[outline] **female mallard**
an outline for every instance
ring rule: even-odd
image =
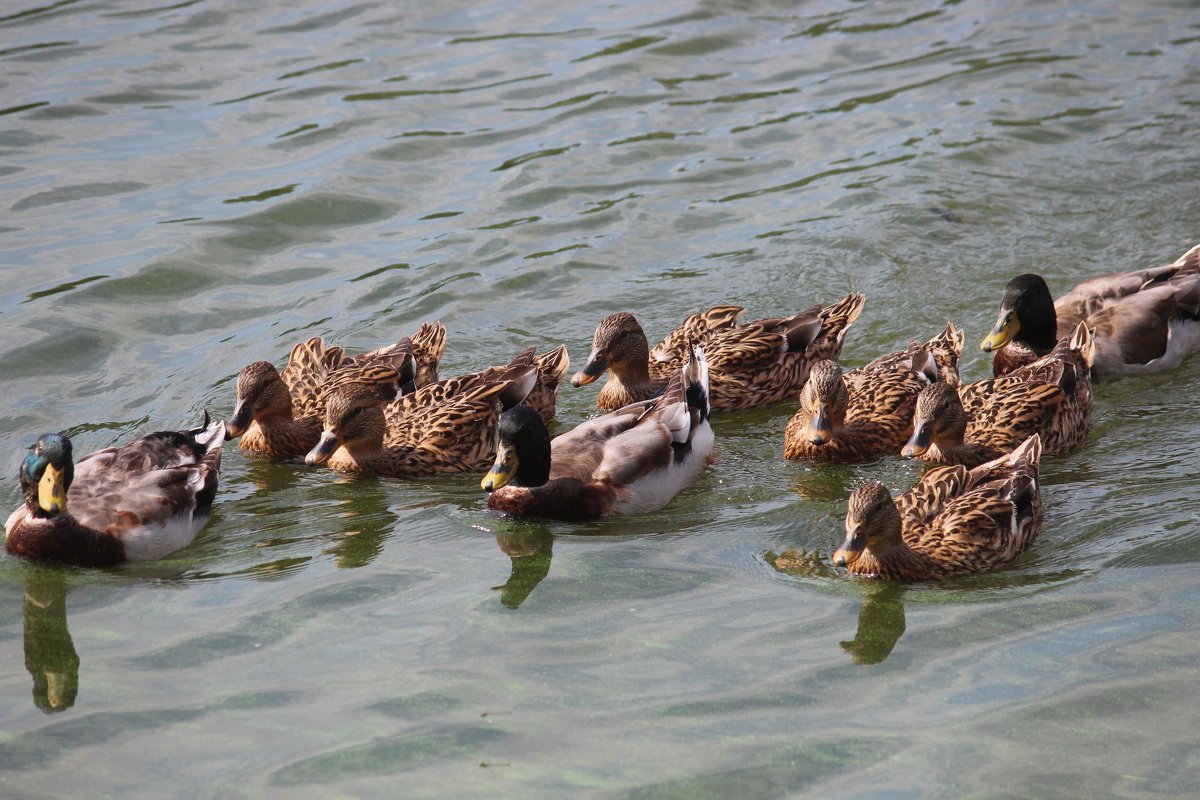
[[[236,406],[228,424],[229,438],[240,437],[239,447],[250,452],[284,458],[302,455],[315,445],[321,433],[323,410],[322,391],[335,373],[384,366],[402,368],[401,379],[409,390],[437,381],[437,366],[444,350],[446,330],[441,324],[424,323],[413,337],[405,337],[394,344],[351,358],[346,358],[342,347],[327,347],[319,336],[296,345],[291,352],[288,365],[281,373],[268,361],[255,362],[243,368],[238,376]]]
[[[879,481],[862,485],[852,492],[845,521],[846,537],[832,561],[854,573],[896,580],[932,580],[986,571],[1013,561],[1034,542],[1043,520],[1038,477],[1041,441],[1036,433],[1012,452],[969,470],[961,465],[937,467],[926,472],[916,486],[895,500]]]
[[[1045,355],[1081,321],[1094,331],[1096,355],[1094,369],[1097,376],[1160,372],[1179,366],[1184,357],[1200,348],[1200,245],[1194,246],[1171,265],[1098,277],[1084,281],[1055,302],[1044,280],[1036,274],[1024,274],[1008,282],[996,325],[980,345],[985,352],[993,352],[993,373],[998,377]]]
[[[490,369],[471,375],[439,381],[391,403],[386,411],[379,387],[352,374],[334,382],[325,392],[324,430],[304,460],[308,465],[327,463],[330,468],[344,472],[363,472],[382,476],[405,477],[487,469],[495,448],[497,423],[502,412],[524,401],[538,377],[537,366],[531,361],[520,366]]]
[[[151,433],[123,445],[96,451],[73,463],[71,440],[62,434],[43,434],[20,466],[19,477],[25,502],[6,521],[6,551],[13,555],[47,559],[85,566],[107,566],[130,560],[159,559],[191,543],[209,518],[217,486],[225,427],[223,422],[208,423],[207,415],[203,426],[189,430]]]
[[[914,340],[905,351],[891,353],[844,374],[835,361],[821,360],[814,363],[800,395],[799,408],[786,425],[784,457],[789,459],[868,460],[897,452],[910,437],[917,394],[938,379],[957,386],[958,376],[957,366],[965,338],[962,330],[948,323],[946,328],[923,346]]]
[[[1090,371],[1094,356],[1094,344],[1088,327],[1081,322],[1069,339],[1062,339],[1050,354],[1007,375],[970,384],[957,389],[940,382],[923,389],[917,399],[912,436],[901,452],[906,457],[918,457],[929,463],[977,465],[999,457],[1036,432],[1040,433],[1047,455],[1061,454],[1083,443],[1089,429],[1092,398]]]
[[[709,364],[712,411],[720,411],[769,405],[796,393],[806,380],[810,364],[820,358],[836,359],[840,354],[844,336],[861,311],[865,298],[863,294],[854,294],[823,308],[815,306],[788,318],[763,319],[743,325],[734,324],[742,309],[735,306],[721,306],[688,318],[680,329],[668,335],[651,353],[644,331],[632,314],[624,312],[607,316],[597,328],[587,365],[571,379],[575,387],[591,383],[607,370],[611,373],[597,399],[598,408],[610,410],[653,397],[685,360],[678,346],[684,342],[703,346]]]
[[[712,453],[714,438],[709,422],[708,371],[703,352],[697,348],[694,359],[672,377],[659,397],[637,403],[587,421],[551,441],[540,418],[522,405],[508,411],[502,416],[495,462],[480,486],[490,493],[487,507],[515,515],[577,520],[650,512],[665,505],[681,490],[695,481],[704,470]]]

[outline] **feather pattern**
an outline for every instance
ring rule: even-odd
[[[385,404],[377,385],[357,380],[353,374],[326,389],[323,432],[304,460],[309,464],[327,463],[332,470],[401,477],[483,470],[489,465],[496,446],[496,428],[501,412],[524,401],[539,378],[538,364],[532,348],[518,355],[510,365],[442,380]]]
[[[709,364],[711,405],[714,412],[769,405],[796,393],[805,381],[811,364],[820,358],[836,359],[840,354],[845,335],[861,311],[865,296],[853,294],[826,307],[814,306],[791,317],[764,319],[740,325],[735,323],[743,310],[735,306],[719,306],[690,317],[651,351],[645,333],[633,315],[626,312],[610,315],[598,325],[587,365],[571,379],[576,387],[593,382],[606,371],[610,374],[596,401],[599,409],[610,410],[653,397],[663,388],[670,376],[684,364],[687,351],[682,344],[703,346]]]
[[[208,423],[207,416],[204,425],[192,430],[154,432],[119,446],[96,451],[74,462],[69,438],[54,433],[41,436],[19,472],[25,503],[10,515],[6,524],[6,549],[10,554],[92,566],[110,565],[129,560],[159,559],[191,543],[209,517],[217,487],[225,427],[223,422]]]
[[[1043,515],[1039,486],[1040,438],[1036,433],[1010,453],[970,469],[961,465],[935,467],[926,472],[915,487],[894,500],[883,485],[875,481],[856,488],[850,498],[845,522],[846,538],[832,560],[853,573],[898,580],[934,580],[986,571],[1011,562],[1031,546],[1040,531]]]

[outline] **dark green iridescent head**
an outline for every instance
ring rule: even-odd
[[[33,500],[35,506],[42,515],[54,515],[66,511],[66,494],[73,480],[72,442],[66,437],[55,433],[47,433],[39,437],[32,450],[22,462],[19,474],[21,484],[26,497]]]

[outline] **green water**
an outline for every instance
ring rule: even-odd
[[[600,317],[632,310],[653,337],[710,304],[739,303],[753,316],[779,315],[861,290],[869,298],[842,355],[852,366],[955,322],[967,329],[966,378],[986,375],[983,338],[1008,277],[1035,269],[1060,293],[1090,274],[1170,262],[1200,237],[1200,10],[1191,2],[676,2],[654,3],[108,2],[16,2],[0,10],[0,332],[0,502],[17,506],[19,460],[40,432],[66,430],[82,452],[231,410],[237,369],[317,334],[353,350],[377,347],[438,318],[449,328],[444,375],[505,362],[522,347],[567,344],[578,367]],[[100,570],[50,568],[0,556],[0,794],[6,797],[1021,798],[1185,798],[1200,795],[1196,699],[1200,543],[1196,535],[1199,359],[1171,373],[1098,385],[1093,435],[1083,448],[1043,464],[1046,527],[1031,552],[1003,571],[937,585],[891,586],[850,579],[828,564],[851,488],[869,477],[906,489],[918,469],[895,458],[852,467],[783,462],[781,437],[791,404],[718,417],[717,463],[660,513],[581,525],[503,520],[488,512],[475,475],[404,482],[347,476],[225,452],[217,513],[194,544],[164,561]],[[592,414],[596,387],[563,389],[559,427]],[[783,550],[809,553],[808,561],[777,571]]]

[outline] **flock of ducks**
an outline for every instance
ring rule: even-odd
[[[246,452],[352,472],[398,477],[481,471],[489,507],[507,514],[575,520],[650,512],[663,506],[700,476],[713,457],[712,413],[799,400],[783,434],[785,459],[861,461],[896,453],[932,464],[913,488],[896,498],[878,481],[858,486],[849,497],[844,540],[832,560],[852,573],[902,580],[930,580],[982,571],[1013,561],[1034,542],[1043,518],[1038,476],[1040,456],[1064,453],[1084,442],[1091,422],[1093,376],[1167,371],[1200,346],[1200,244],[1167,266],[1089,279],[1055,302],[1043,278],[1029,273],[1009,281],[996,324],[980,346],[993,355],[993,377],[963,385],[957,368],[966,336],[956,325],[846,372],[837,362],[846,336],[866,301],[861,293],[790,316],[740,323],[741,307],[719,306],[691,316],[653,348],[632,313],[613,314],[598,324],[586,365],[570,379],[578,387],[609,375],[596,400],[603,413],[552,439],[546,430],[569,365],[565,344],[541,355],[529,347],[507,364],[441,380],[438,375],[447,329],[430,322],[397,343],[354,357],[316,337],[294,347],[282,372],[265,360],[248,365],[238,374],[234,412],[227,422],[206,420],[195,429],[154,433],[74,460],[69,438],[51,432],[40,437],[19,468],[23,502],[6,521],[6,550],[14,555],[92,566],[159,558],[189,544],[207,521],[216,493],[223,440],[235,438]]]

